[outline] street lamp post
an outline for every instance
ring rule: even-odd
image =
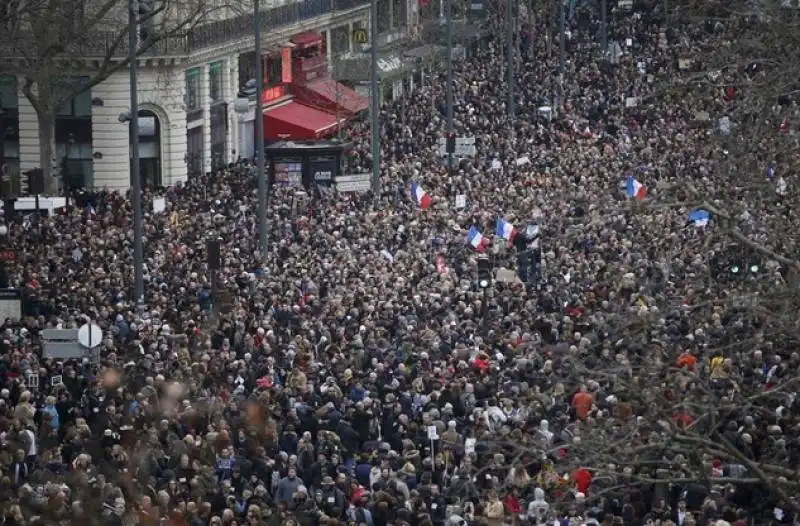
[[[9,176],[8,181],[8,195],[10,195],[12,191],[12,187],[10,177],[10,172],[6,170],[5,149],[6,128],[5,124],[6,120],[6,111],[3,105],[2,97],[0,100],[0,127],[3,131],[2,141],[0,141],[0,173],[2,176],[2,180],[0,184],[5,185],[7,175]],[[5,193],[5,188],[3,188],[3,193]]]
[[[506,27],[506,39],[507,81],[507,112],[509,120],[509,125],[513,127],[515,116],[515,89],[514,82],[515,78],[514,57],[514,37],[515,33],[514,6],[512,0],[507,0],[506,5],[506,15],[505,19]]]
[[[136,0],[129,0],[128,4],[129,12],[129,47],[130,119],[132,194],[133,220],[134,232],[134,270],[135,274],[134,293],[136,304],[144,304],[143,241],[143,215],[141,199],[141,179],[139,151],[138,101],[137,65],[138,32],[137,18],[138,12]]]
[[[372,190],[376,204],[380,200],[380,165],[381,161],[380,156],[381,155],[379,118],[380,110],[380,96],[378,82],[378,0],[372,0],[370,12],[370,95],[371,129],[372,173]]]
[[[254,0],[254,30],[256,70],[256,114],[255,133],[256,165],[258,181],[259,237],[260,254],[262,263],[266,262],[268,251],[267,218],[268,192],[269,192],[268,183],[265,167],[264,136],[264,126],[262,93],[264,88],[263,71],[264,65],[262,55],[262,50],[260,16],[260,0]]]
[[[452,0],[446,0],[446,34],[447,56],[447,75],[446,98],[447,106],[446,110],[447,114],[447,129],[448,137],[451,138],[455,136],[454,120],[453,81],[453,39]],[[454,159],[452,150],[447,152],[448,173],[451,177],[454,167]]]
[[[131,168],[132,190],[132,203],[134,215],[134,271],[135,275],[134,292],[134,299],[139,305],[144,303],[143,235],[140,175],[138,153],[138,118],[133,118],[131,112],[123,112],[118,116],[119,123],[128,123],[131,139]]]
[[[7,248],[8,241],[7,237],[9,232],[8,227],[4,224],[0,224],[0,246],[5,254],[0,259],[0,288],[4,289],[9,288],[10,284],[6,263],[7,258],[5,255]]]

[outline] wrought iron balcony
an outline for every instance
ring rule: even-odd
[[[339,12],[369,5],[369,0],[306,0],[286,5],[263,10],[260,14],[260,21],[262,33],[267,33],[278,28],[292,25],[315,18]],[[209,23],[193,29],[188,36],[188,44],[191,51],[210,47],[230,41],[248,37],[253,34],[254,20],[253,12],[228,19]]]
[[[212,22],[195,27],[186,34],[159,39],[154,45],[141,55],[146,57],[159,56],[179,56],[245,38],[252,38],[254,25],[254,13],[248,13],[231,18]],[[262,34],[266,34],[279,28],[289,26],[316,18],[360,7],[368,7],[371,0],[303,0],[284,5],[262,10],[260,20]],[[94,33],[69,44],[62,54],[71,58],[102,59],[106,57],[119,57],[128,55],[128,38],[120,38],[119,30]],[[21,49],[32,49],[23,43],[27,40],[23,37],[13,44],[0,45],[0,55],[11,57],[24,55]]]

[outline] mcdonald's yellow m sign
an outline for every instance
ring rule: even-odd
[[[353,30],[352,36],[354,44],[361,45],[367,44],[369,39],[367,30],[362,28],[358,28]]]

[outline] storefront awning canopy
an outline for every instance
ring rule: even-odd
[[[337,118],[331,114],[293,101],[283,105],[266,109],[263,116],[264,136],[266,140],[313,140],[328,136],[335,132],[337,127]]]
[[[369,56],[354,57],[339,59],[334,62],[334,74],[335,78],[354,82],[369,82],[371,65]],[[400,54],[379,52],[377,64],[378,75],[380,79],[384,80],[397,79],[413,69],[413,63],[409,60],[405,60]]]
[[[368,109],[369,105],[369,100],[350,88],[330,78],[323,78],[304,85],[294,86],[293,91],[297,99],[310,106],[322,109],[330,113],[340,113],[350,117]]]
[[[292,44],[294,44],[298,49],[302,49],[309,46],[314,45],[321,43],[323,39],[322,35],[316,32],[312,31],[308,31],[295,36],[291,40]]]
[[[437,58],[446,58],[447,54],[447,48],[436,44],[427,44],[410,49],[405,52],[404,56],[409,58],[418,59],[428,59],[432,57]]]

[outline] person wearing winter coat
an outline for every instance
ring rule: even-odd
[[[534,491],[534,498],[528,505],[527,515],[531,522],[536,525],[544,524],[549,512],[549,504],[545,499],[545,493],[543,489],[538,486]]]
[[[496,493],[492,492],[489,496],[488,502],[484,511],[484,515],[489,526],[502,526],[505,514],[505,510],[503,502],[501,501]]]
[[[299,487],[304,485],[302,480],[297,476],[295,468],[289,468],[287,475],[278,482],[275,494],[275,500],[279,503],[283,502],[288,503],[292,502],[294,494],[297,493]]]

